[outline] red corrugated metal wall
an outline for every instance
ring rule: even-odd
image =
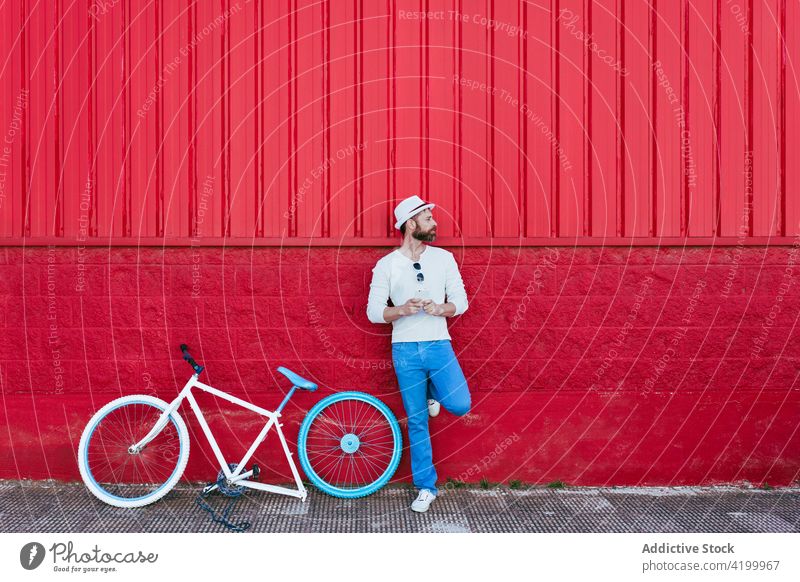
[[[393,235],[391,209],[395,199],[417,193],[440,204],[441,241],[541,244],[558,240],[585,242],[709,242],[713,236],[776,242],[800,234],[800,131],[800,92],[795,64],[800,60],[800,4],[795,0],[640,0],[499,2],[460,0],[315,1],[248,2],[244,0],[128,2],[93,0],[39,2],[20,0],[0,5],[2,68],[0,234],[9,243],[145,243],[235,240],[252,243],[383,244]]]

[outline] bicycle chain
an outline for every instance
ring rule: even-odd
[[[200,492],[194,502],[203,510],[209,514],[213,522],[223,524],[228,530],[239,532],[243,532],[251,527],[251,523],[246,521],[235,523],[229,520],[229,516],[234,506],[240,497],[230,497],[224,510],[220,516],[215,509],[204,500],[214,491],[207,493]]]

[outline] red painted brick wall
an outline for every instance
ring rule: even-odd
[[[660,248],[454,248],[471,302],[467,313],[449,322],[454,345],[473,392],[473,411],[461,420],[444,413],[431,422],[436,464],[442,479],[545,482],[556,480],[583,485],[672,485],[746,481],[780,486],[796,482],[800,463],[800,391],[796,382],[800,334],[796,327],[800,304],[794,247]],[[268,407],[276,406],[289,384],[273,370],[281,364],[321,384],[320,392],[297,394],[287,409],[286,429],[293,440],[304,411],[331,390],[366,390],[384,399],[402,420],[403,413],[390,358],[390,326],[371,325],[364,314],[372,266],[387,248],[167,248],[8,248],[0,248],[0,320],[4,341],[0,342],[3,440],[0,444],[0,478],[79,479],[75,453],[83,427],[95,409],[118,395],[145,392],[171,400],[190,374],[176,347],[184,341],[206,368],[205,381]],[[219,430],[224,452],[241,454],[260,427],[256,418],[204,396],[212,427]],[[194,436],[187,478],[208,481],[217,472],[188,406],[183,413]],[[286,480],[288,471],[270,455],[272,443],[257,457],[270,481]],[[410,478],[407,453],[397,477]]]

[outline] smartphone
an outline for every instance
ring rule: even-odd
[[[423,287],[418,287],[415,293],[415,299],[430,299],[430,295],[427,289]],[[421,314],[425,314],[425,312],[422,308],[416,313]]]

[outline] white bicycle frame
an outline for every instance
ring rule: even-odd
[[[169,415],[177,410],[184,398],[188,401],[219,463],[228,483],[265,491],[299,498],[305,502],[307,491],[302,482],[281,428],[279,411],[295,391],[296,387],[292,388],[285,398],[278,411],[270,411],[233,396],[199,381],[197,372],[190,379],[178,395],[162,413],[154,426],[144,438],[130,448],[132,452],[137,452],[149,443],[167,425]],[[268,418],[267,422],[233,472],[230,469],[197,402],[190,391],[195,387]],[[296,485],[296,489],[261,483],[248,480],[253,474],[253,470],[242,472],[258,447],[262,443],[273,426],[276,430],[284,451]],[[206,488],[203,492],[210,492],[217,488],[216,484]]]

